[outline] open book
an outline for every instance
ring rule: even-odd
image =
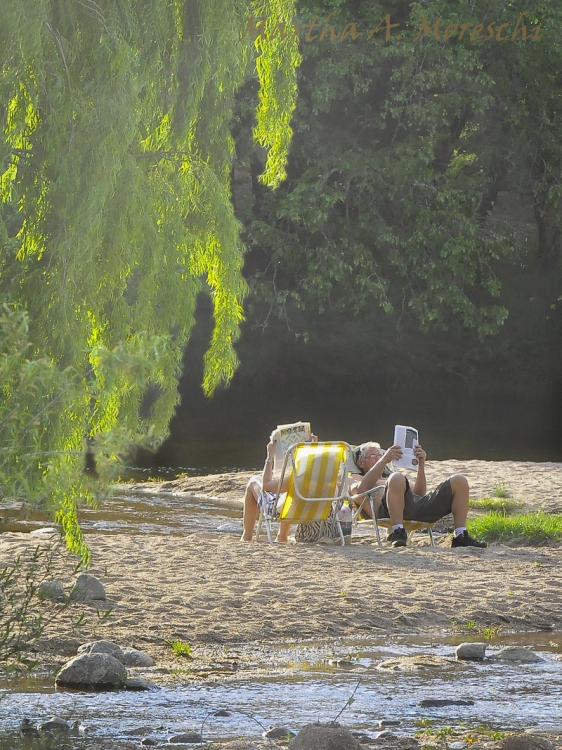
[[[274,464],[273,470],[276,475],[281,472],[286,451],[292,446],[297,443],[310,441],[311,431],[310,423],[306,422],[298,422],[292,424],[278,425],[271,435],[271,439],[275,444]]]
[[[396,425],[394,433],[394,445],[399,445],[402,449],[402,458],[393,461],[394,468],[405,468],[418,471],[418,460],[414,455],[413,448],[418,445],[418,430],[412,427],[401,425]]]

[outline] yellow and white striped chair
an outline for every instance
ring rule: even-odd
[[[276,501],[269,511],[265,505],[261,509],[255,537],[259,540],[262,519],[265,524],[268,540],[272,543],[271,521],[285,521],[290,523],[305,524],[315,521],[326,521],[333,507],[342,546],[346,543],[336,511],[347,496],[348,478],[347,466],[351,449],[346,442],[318,442],[316,443],[298,443],[287,450],[280,477]],[[283,479],[290,472],[288,488],[286,493],[280,493]]]

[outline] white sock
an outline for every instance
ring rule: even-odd
[[[404,528],[403,524],[400,523],[392,526],[393,531]]]
[[[466,527],[457,527],[459,528],[455,528],[454,535],[457,536],[462,534],[466,531]]]

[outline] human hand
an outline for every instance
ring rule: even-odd
[[[397,445],[393,445],[385,451],[381,459],[384,460],[384,463],[387,464],[393,461],[401,458],[403,454],[402,448]]]
[[[426,453],[421,446],[422,445],[417,444],[414,448],[413,450],[414,456],[418,459],[419,463],[419,464],[423,465],[425,463],[426,457]]]
[[[314,434],[311,433],[310,438],[310,442],[315,443],[319,442],[318,441],[318,437]]]

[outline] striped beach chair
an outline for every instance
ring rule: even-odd
[[[315,521],[326,521],[333,507],[342,546],[346,543],[336,511],[347,496],[348,478],[347,466],[351,447],[345,442],[319,442],[317,443],[298,443],[290,448],[285,456],[278,487],[281,488],[284,476],[290,471],[288,488],[286,493],[276,495],[276,502],[268,509],[265,503],[260,513],[256,535],[259,540],[261,521],[264,521],[269,543],[273,541],[271,526],[271,521],[285,521],[290,523],[305,524]]]

